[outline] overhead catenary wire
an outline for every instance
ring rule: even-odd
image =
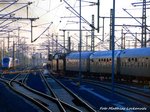
[[[17,9],[12,11],[13,12],[9,12],[9,13],[2,16],[0,18],[4,18],[6,16],[18,11],[26,7],[31,4],[32,4],[32,2],[28,2],[28,4],[21,7]]]
[[[14,1],[13,3],[11,3],[7,6],[0,10],[0,12],[1,12],[13,5],[20,0],[18,0]]]
[[[124,11],[133,18],[141,25],[143,24],[133,16],[126,10],[128,9],[123,8]],[[150,31],[150,29],[149,29],[146,27],[147,30]]]
[[[34,42],[44,34],[50,27],[53,23],[52,21],[47,28],[36,38],[31,42]]]
[[[80,17],[79,13],[65,0],[62,0],[70,7],[66,9],[72,8],[71,9],[74,11],[72,11],[73,13],[74,14],[78,17]],[[91,27],[95,29],[97,29],[83,17],[81,15],[81,19]],[[70,10],[70,11],[71,11],[71,10]]]

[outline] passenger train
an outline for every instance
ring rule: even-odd
[[[115,75],[115,79],[120,80],[122,80],[133,81],[133,80],[145,82],[150,82],[150,49],[149,47],[147,48],[125,49],[126,50],[115,50],[114,55],[114,61],[115,65],[114,68]],[[82,75],[83,73],[85,77],[88,76],[94,77],[101,78],[111,79],[112,69],[112,51],[97,51],[93,52],[89,51],[83,51],[85,52],[81,52],[81,69]],[[62,71],[71,75],[74,73],[80,72],[79,71],[79,52],[70,52],[72,53],[64,54],[58,53],[53,56],[52,63],[51,62],[52,69],[53,71],[62,72]]]
[[[19,64],[19,60],[18,59],[14,59],[14,64],[13,62],[13,58],[11,57],[4,57],[2,60],[2,69],[10,69],[14,67],[17,67]]]

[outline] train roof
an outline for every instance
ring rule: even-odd
[[[6,58],[13,58],[11,57],[3,57],[3,59]]]
[[[146,48],[142,48],[130,49],[123,50],[121,54],[120,53],[120,57],[143,57],[150,56],[150,47]]]
[[[108,51],[96,51],[89,57],[92,58],[107,58],[105,57],[110,58],[112,57],[112,51],[110,50]],[[121,50],[115,50],[114,53],[115,57],[116,57],[120,54]]]
[[[60,59],[64,58],[66,54],[64,53],[56,53],[54,54],[53,55],[53,59]]]
[[[2,60],[5,59],[14,59],[11,57],[3,57]]]
[[[79,57],[80,52],[73,52],[69,53],[66,57],[66,59],[78,59]],[[89,58],[89,56],[94,52],[90,51],[85,51],[81,52],[81,57],[82,59],[85,58],[83,59]]]

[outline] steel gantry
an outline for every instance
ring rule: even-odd
[[[0,11],[0,21],[3,21],[1,22],[0,23],[0,30],[1,28],[0,32],[6,32],[6,33],[15,31],[16,30],[21,28],[21,26],[20,26],[17,28],[11,28],[11,24],[16,22],[20,20],[22,21],[23,20],[27,21],[31,21],[31,42],[33,42],[32,35],[33,29],[32,22],[40,18],[31,18],[28,16],[29,10],[28,11],[28,6],[32,4],[32,2],[22,3],[18,1],[20,0],[8,1],[2,0],[0,3],[0,4],[4,6]],[[14,14],[18,12],[16,11],[19,11],[25,8],[26,8],[27,8],[27,13],[25,13],[26,15],[26,17],[22,16],[21,17],[15,16],[17,14]],[[14,5],[20,5],[22,6],[18,7],[17,8],[12,10],[13,9],[8,9]],[[3,12],[7,9],[11,11],[7,11],[7,13],[5,13]]]
[[[141,35],[142,33],[141,38],[141,47],[146,47],[147,45],[147,39],[146,34],[147,36],[147,30],[150,31],[147,27],[146,20],[147,16],[146,15],[146,11],[147,7],[145,6],[150,5],[150,3],[149,5],[150,1],[142,0],[144,1],[140,2],[132,3],[132,5],[136,7],[137,6],[142,6],[142,25],[141,23],[142,27],[141,25],[142,30]]]

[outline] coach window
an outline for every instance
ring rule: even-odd
[[[99,63],[101,61],[99,58]]]
[[[128,58],[128,62],[130,62],[130,58]]]
[[[105,63],[105,58],[104,61]]]
[[[146,60],[150,59],[148,58],[147,56]]]
[[[137,58],[135,58],[135,62],[137,62]]]
[[[111,58],[109,60],[111,63]]]
[[[109,59],[107,57],[107,62],[109,62]]]

